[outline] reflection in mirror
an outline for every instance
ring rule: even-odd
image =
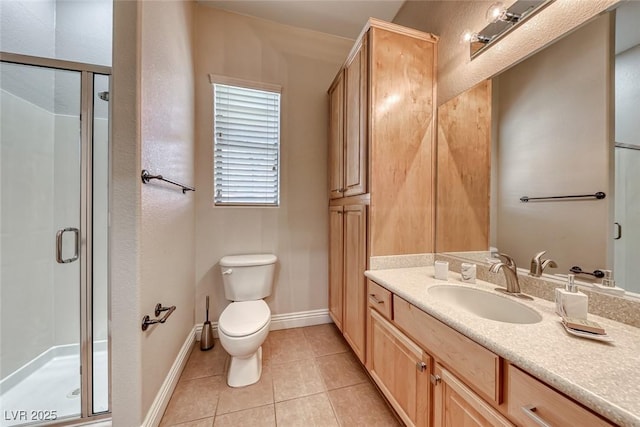
[[[467,29],[462,36],[464,41],[469,43],[471,59],[475,57],[506,34],[542,8],[554,0],[517,0],[510,5],[506,2],[496,1],[488,7],[485,18],[488,24],[482,30],[475,32]]]
[[[631,193],[639,201],[638,190],[625,188],[620,184],[640,183],[640,176],[633,178],[619,173],[640,170],[638,160],[627,158],[628,171],[623,171],[622,163],[614,165],[611,62],[613,57],[611,36],[613,23],[610,14],[604,14],[543,50],[492,79],[490,88],[490,114],[479,114],[480,110],[464,106],[471,99],[477,102],[477,86],[444,105],[439,110],[438,161],[438,198],[436,251],[453,253],[482,262],[496,250],[514,256],[519,267],[528,268],[535,253],[546,251],[545,259],[553,259],[559,267],[544,271],[551,274],[567,274],[571,266],[579,266],[584,270],[613,269],[617,285],[633,292],[640,292],[640,280],[627,280],[626,275],[637,278],[640,271],[625,274],[621,264],[633,253],[632,243],[640,242],[640,224],[631,224],[631,219],[640,219],[639,208],[630,204]],[[605,199],[579,199],[520,202],[522,195],[532,197],[583,194],[591,194],[605,192]],[[636,58],[634,81],[636,93],[631,97],[636,117],[640,95],[640,60]],[[491,129],[484,143],[490,145],[491,162],[486,155],[479,156],[478,142],[487,125]],[[616,241],[615,264],[613,260],[613,221],[622,224],[622,239]],[[445,200],[456,193],[457,207]],[[619,174],[614,195],[614,169]],[[619,193],[623,188],[629,193],[625,200]],[[613,218],[614,200],[620,207]],[[640,150],[624,150],[639,157]],[[625,11],[618,9],[618,24]],[[481,214],[490,211],[489,221]],[[452,111],[459,115],[452,122]],[[633,50],[640,51],[636,40]],[[490,187],[490,197],[483,189]],[[483,127],[478,124],[480,119],[485,121]],[[579,277],[589,282],[589,276]],[[632,124],[640,126],[636,118]]]
[[[640,275],[640,193],[640,131],[640,120],[638,120],[638,108],[640,104],[640,25],[640,2],[626,2],[616,10],[615,66],[615,217],[614,240],[614,263],[615,279],[632,291],[634,279],[638,284]],[[635,291],[640,293],[640,285],[636,285]]]

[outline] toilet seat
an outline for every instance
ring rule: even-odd
[[[229,337],[241,337],[250,335],[256,333],[266,325],[270,320],[270,309],[264,300],[256,300],[252,301],[233,302],[226,307],[219,318],[218,325],[219,330]]]

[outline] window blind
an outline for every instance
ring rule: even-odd
[[[277,206],[279,202],[279,157],[280,123],[280,93],[275,92],[214,83],[214,204],[219,205],[266,205]]]

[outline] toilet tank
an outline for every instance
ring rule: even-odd
[[[272,254],[252,254],[250,255],[244,255],[226,256],[221,259],[220,263],[224,286],[226,299],[232,301],[241,301],[258,300],[270,295],[272,291],[275,268],[276,256]]]

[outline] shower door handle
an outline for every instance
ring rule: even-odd
[[[56,234],[56,261],[61,264],[70,263],[77,260],[79,256],[79,228],[69,227],[68,228],[60,229]],[[75,246],[74,255],[72,258],[64,259],[62,258],[63,240],[63,236],[65,232],[73,232],[75,235]]]
[[[622,235],[622,226],[617,222],[615,222],[614,225],[616,229],[616,235],[613,240],[617,240],[621,239]]]

